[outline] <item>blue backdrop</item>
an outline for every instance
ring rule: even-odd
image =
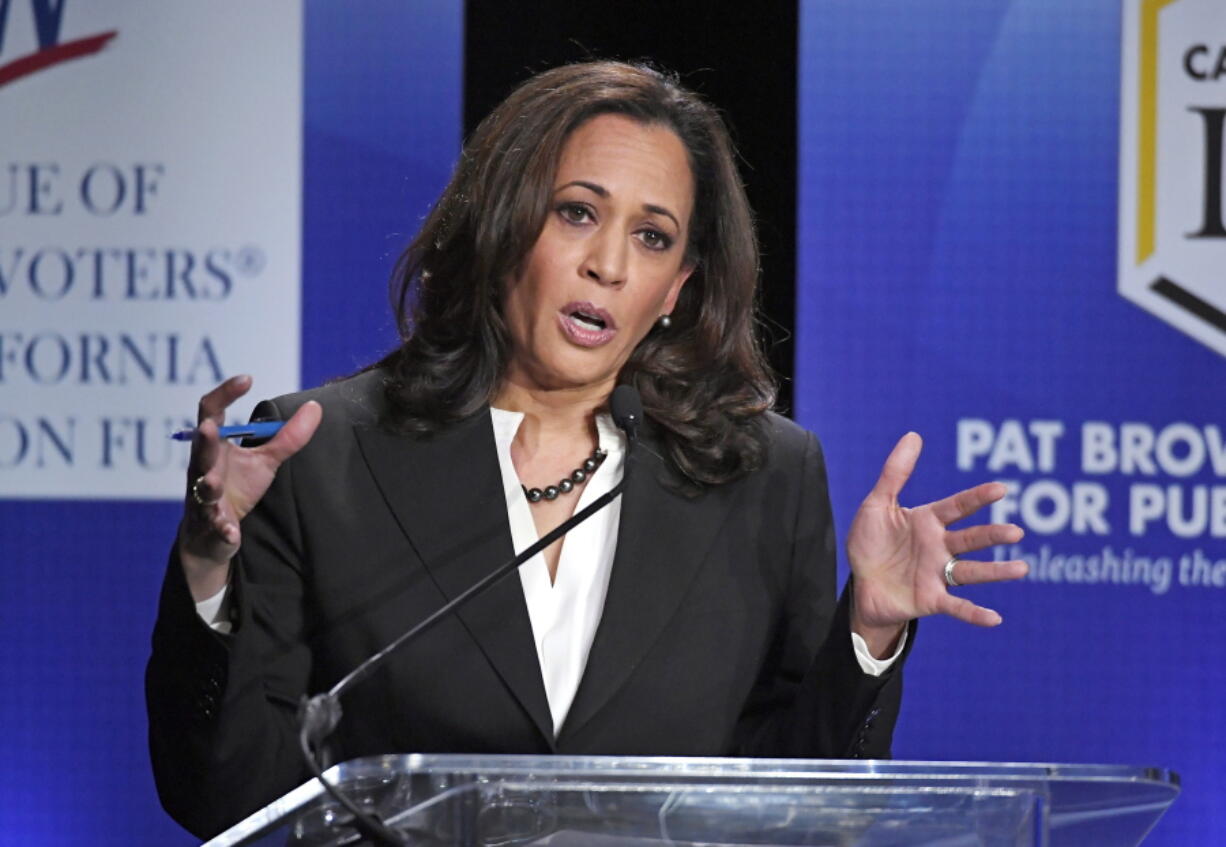
[[[0,665],[7,681],[0,688],[0,730],[4,738],[0,785],[0,845],[188,844],[194,841],[160,810],[152,783],[145,737],[143,674],[158,589],[181,506],[140,502],[36,502],[0,500],[0,558],[6,579],[0,603]],[[390,347],[395,337],[385,291],[391,265],[448,177],[461,140],[462,5],[446,0],[406,4],[388,0],[362,3],[360,9],[321,0],[305,2],[302,384],[310,385],[353,371]],[[282,393],[298,386],[255,386],[262,395]]]
[[[993,477],[1069,490],[1078,482],[1101,486],[1110,499],[1106,534],[1056,526],[1057,500],[1041,498],[1030,520],[1022,547],[1043,579],[963,591],[1004,614],[1003,627],[982,632],[950,620],[924,621],[911,659],[894,753],[898,758],[1125,763],[1170,767],[1184,775],[1185,791],[1147,844],[1226,844],[1223,759],[1226,644],[1222,587],[1191,584],[1192,558],[1222,560],[1226,544],[1207,530],[1178,538],[1158,519],[1133,535],[1128,499],[1133,483],[1221,484],[1208,462],[1190,477],[1085,472],[1079,448],[1083,423],[1221,426],[1224,358],[1129,303],[1116,293],[1121,11],[1117,0],[943,0],[908,5],[883,0],[802,3],[799,265],[796,401],[798,419],[822,438],[828,456],[837,517],[843,533],[895,440],[911,428],[925,436],[926,448],[903,500],[913,505]],[[1032,455],[1002,445],[997,469],[988,469],[988,453],[958,465],[958,426],[1002,434],[1014,420]],[[1102,563],[1111,556],[1151,559],[1147,578],[1133,561],[1133,578],[1105,579]],[[1032,421],[1056,422],[1064,431],[1043,463]]]

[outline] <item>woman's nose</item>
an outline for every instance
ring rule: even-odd
[[[582,276],[604,285],[620,285],[626,281],[627,265],[627,253],[625,241],[610,231],[594,234],[589,243],[589,249],[581,269]]]

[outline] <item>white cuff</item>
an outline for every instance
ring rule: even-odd
[[[196,612],[207,625],[215,631],[224,634],[230,634],[232,630],[232,624],[229,618],[228,585],[221,588],[216,594],[195,604]]]
[[[884,659],[876,659],[870,652],[865,641],[858,633],[852,632],[851,637],[853,649],[862,671],[866,674],[872,676],[879,676],[889,669],[900,656],[907,643],[908,628],[904,628],[896,649],[893,655]]]

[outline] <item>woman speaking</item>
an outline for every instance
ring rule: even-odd
[[[949,586],[1021,577],[1025,564],[959,561],[967,552],[1020,539],[1021,529],[1005,524],[946,529],[1005,493],[991,482],[918,508],[902,509],[897,499],[920,454],[919,436],[904,435],[854,519],[846,548],[853,575],[840,600],[835,592],[836,548],[821,452],[815,437],[770,411],[775,392],[753,332],[758,256],[752,220],[723,121],[713,109],[667,76],[643,67],[604,61],[557,68],[527,81],[485,119],[466,146],[450,183],[400,262],[392,286],[403,344],[358,376],[261,404],[255,414],[287,420],[277,436],[260,446],[236,446],[217,437],[227,407],[251,388],[249,378],[233,377],[202,398],[182,522],[165,581],[146,680],[152,755],[162,803],[188,829],[203,836],[225,828],[309,777],[297,747],[296,710],[301,696],[326,689],[367,657],[627,477],[622,496],[419,638],[346,698],[346,718],[333,738],[333,760],[397,751],[817,757],[888,757],[911,621],[936,612],[990,627],[1000,616],[949,593]],[[610,394],[621,383],[639,391],[646,418],[633,462],[607,411]]]

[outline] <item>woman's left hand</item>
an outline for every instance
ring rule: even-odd
[[[1000,544],[1014,543],[1022,539],[1023,529],[1013,524],[987,524],[952,530],[947,527],[1006,495],[1005,485],[995,482],[985,483],[913,509],[900,506],[898,496],[913,471],[923,446],[917,433],[908,433],[898,442],[887,459],[877,483],[855,515],[846,546],[854,578],[852,629],[865,638],[875,656],[885,651],[909,620],[931,614],[946,614],[977,626],[995,626],[1002,621],[998,613],[950,593],[945,574],[946,564],[957,557],[953,580],[959,585],[1019,579],[1028,572],[1023,561],[969,561],[958,558],[967,553]]]

